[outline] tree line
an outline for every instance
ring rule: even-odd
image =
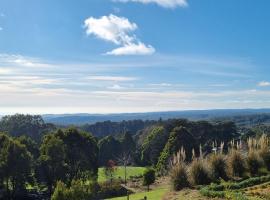
[[[188,159],[194,153],[199,155],[200,145],[204,152],[208,153],[212,151],[212,142],[218,143],[225,142],[224,151],[226,151],[226,144],[233,139],[237,139],[240,136],[234,123],[230,122],[218,122],[212,123],[205,121],[190,121],[183,119],[160,120],[147,124],[148,122],[141,125],[142,129],[135,132],[122,131],[117,134],[110,135],[103,137],[96,137],[78,127],[57,129],[54,125],[45,123],[40,116],[23,115],[5,116],[0,122],[0,129],[3,133],[0,134],[0,194],[10,199],[26,195],[29,200],[29,191],[33,190],[44,196],[61,196],[63,191],[68,195],[76,195],[72,192],[79,191],[91,198],[96,195],[102,195],[100,191],[107,192],[101,185],[97,183],[98,167],[106,166],[109,160],[118,161],[124,155],[130,159],[121,162],[121,165],[151,166],[159,172],[168,172],[168,164],[172,155],[176,153],[180,148],[184,148]],[[136,124],[141,122],[133,122]]]
[[[55,132],[44,136],[39,147],[31,138],[25,136],[16,138],[9,136],[3,132],[0,135],[0,186],[4,191],[3,196],[8,199],[21,199],[27,197],[27,187],[31,186],[46,187],[47,196],[51,195],[58,181],[61,181],[69,185],[75,180],[91,180],[95,181],[97,179],[98,165],[98,151],[97,140],[91,135],[87,133],[79,131],[73,127],[65,130],[58,130]]]

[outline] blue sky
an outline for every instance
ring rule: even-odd
[[[22,113],[100,113],[133,112],[225,108],[270,108],[270,39],[269,13],[270,2],[266,0],[256,2],[252,0],[202,0],[100,0],[0,0],[0,113]]]

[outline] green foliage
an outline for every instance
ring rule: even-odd
[[[223,182],[223,183],[219,185],[216,184],[212,184],[208,186],[206,186],[200,189],[200,193],[205,196],[213,198],[219,197],[220,198],[237,199],[247,199],[240,191],[245,188],[251,187],[260,184],[265,183],[270,181],[270,175],[267,176],[255,177],[244,180],[240,182]]]
[[[189,167],[189,175],[190,180],[193,185],[205,185],[210,183],[211,181],[210,177],[209,172],[203,159],[199,158],[200,159],[194,159],[191,163]]]
[[[63,141],[51,133],[50,135],[45,136],[41,145],[40,150],[39,164],[38,169],[38,177],[41,181],[45,181],[48,187],[49,191],[49,193],[52,193],[53,187],[55,187],[57,181],[61,180],[63,181],[66,179],[65,174],[67,168],[65,160],[65,147]]]
[[[225,192],[223,191],[217,191],[209,190],[208,188],[204,187],[201,189],[200,188],[200,193],[204,196],[212,198],[216,198],[216,197],[220,198],[224,198],[225,196]]]
[[[185,164],[183,163],[177,163],[176,165],[172,166],[170,173],[171,181],[173,188],[176,191],[178,191],[189,186],[190,185],[188,179],[187,168]]]
[[[35,161],[39,156],[39,147],[37,143],[32,139],[28,136],[24,135],[17,138],[17,139],[21,144],[25,145],[27,149],[32,155]]]
[[[98,142],[99,152],[99,159],[98,157],[99,166],[105,166],[109,160],[113,159],[120,155],[121,149],[121,143],[112,136],[111,135],[102,139]]]
[[[108,180],[109,178],[111,185],[113,180],[115,173],[116,175],[117,168],[116,164],[113,160],[109,160],[107,164],[104,169],[104,173],[106,176]]]
[[[97,199],[105,199],[114,197],[125,196],[127,194],[127,190],[123,187],[121,186],[121,182],[119,181],[114,181],[112,184],[107,182],[104,182],[99,184],[99,188],[97,196]]]
[[[133,152],[134,152],[136,148],[136,144],[133,139],[131,134],[129,132],[125,132],[120,139],[121,145],[121,152],[124,153],[128,153],[133,154]]]
[[[166,133],[165,134],[165,130],[162,126],[158,126],[158,127],[153,128],[150,133],[147,137],[142,146],[141,155],[141,159],[144,164],[149,165],[156,165],[159,157],[167,141],[168,137]]]
[[[225,157],[223,154],[211,154],[208,161],[209,163],[209,168],[211,177],[214,181],[218,181],[220,178],[224,180],[226,180],[228,179],[227,170],[227,165]]]
[[[98,166],[98,151],[97,142],[95,138],[91,134],[79,131],[75,128],[70,128],[63,131],[60,130],[55,133],[56,137],[63,141],[65,149],[65,162],[67,166],[67,170],[66,177],[68,182],[71,182],[71,180],[81,178],[82,173],[86,171],[91,172],[93,177],[97,178]]]
[[[160,156],[156,167],[159,172],[162,172],[166,170],[168,163],[169,158],[178,151],[182,148],[184,148],[186,152],[187,156],[187,158],[191,158],[192,150],[196,146],[196,142],[193,137],[187,129],[183,127],[177,127],[173,129],[173,130],[170,134],[170,136],[167,143],[164,148]]]
[[[17,115],[4,116],[0,121],[0,131],[9,133],[11,136],[18,137],[22,135],[26,135],[36,141],[40,141],[40,140],[45,132],[46,133],[55,129],[55,126],[51,124],[48,124],[44,122],[41,116],[37,115],[29,115],[15,114]]]
[[[246,161],[244,157],[240,151],[238,150],[233,150],[235,149],[231,150],[227,158],[229,171],[233,177],[234,176],[243,177],[246,171]]]
[[[95,195],[96,186],[95,183],[93,183],[85,184],[83,181],[79,180],[73,180],[71,183],[70,187],[67,187],[64,183],[60,181],[58,182],[55,190],[51,198],[51,200],[92,200]]]
[[[72,180],[83,179],[89,177],[89,174],[96,179],[97,177],[97,158],[98,150],[97,146],[96,141],[92,136],[84,132],[80,132],[74,128],[70,128],[64,131],[59,130],[55,133],[46,135],[43,139],[40,149],[39,165],[38,172],[38,178],[46,183],[48,187],[50,194],[55,186],[57,181],[64,181],[70,185]]]
[[[143,129],[148,126],[155,124],[157,122],[153,121],[133,120],[127,120],[129,121],[114,122],[110,121],[98,122],[94,124],[87,124],[83,126],[82,127],[83,130],[93,133],[95,136],[99,137],[103,137],[109,135],[115,135],[121,133],[127,132],[127,130],[130,134],[135,135],[138,131]]]
[[[143,176],[143,185],[147,186],[148,188],[148,192],[149,190],[149,186],[154,183],[156,178],[155,175],[155,170],[151,168],[148,168],[144,171]]]
[[[63,182],[59,181],[58,183],[57,181],[57,185],[51,198],[51,200],[68,200],[69,196],[68,197],[69,193],[68,188],[66,186]]]
[[[13,196],[17,193],[25,189],[26,182],[31,182],[32,180],[31,172],[32,168],[32,155],[27,150],[26,146],[22,144],[18,141],[11,138],[4,134],[0,134],[0,169],[1,181],[5,181],[6,190],[9,196]]]

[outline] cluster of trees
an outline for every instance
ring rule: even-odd
[[[21,143],[18,139],[14,139],[10,137],[5,134],[0,134],[0,188],[5,189],[6,194],[4,195],[9,198],[13,197],[17,194],[25,191],[25,186],[26,182],[30,183],[34,181],[33,180],[31,174],[32,169],[33,165],[33,157],[24,144]],[[1,193],[0,196],[1,198]]]
[[[100,166],[106,166],[107,162],[110,160],[118,160],[123,157],[124,154],[129,154],[133,159],[134,157],[134,153],[136,149],[136,144],[131,134],[127,132],[125,132],[118,138],[116,138],[111,135],[105,137],[99,140],[98,144],[99,150],[99,157],[98,161]],[[130,162],[135,159],[130,160]],[[127,163],[130,164],[132,163]]]
[[[45,123],[41,116],[39,115],[30,115],[17,114],[13,115],[10,115],[2,117],[0,121],[0,132],[4,132],[8,133],[12,136],[14,137],[18,137],[24,135],[26,135],[36,141],[40,141],[45,133],[51,132],[52,131],[56,129],[55,125],[49,123]]]
[[[118,135],[111,135],[101,138],[98,143],[100,151],[99,156],[99,165],[105,166],[108,160],[115,160],[124,153],[130,153],[132,158],[132,163],[136,165],[149,166],[157,167],[158,171],[166,170],[167,165],[170,157],[182,147],[184,147],[188,157],[191,157],[192,150],[193,148],[198,155],[200,145],[202,144],[203,151],[210,153],[212,150],[212,141],[220,142],[222,141],[226,144],[231,140],[239,137],[237,129],[234,123],[230,122],[220,122],[212,123],[205,121],[190,121],[183,119],[164,120],[160,120],[155,123],[148,126],[142,130],[138,131],[136,135],[128,132]],[[225,149],[228,147],[225,144]]]
[[[94,124],[88,124],[81,126],[82,130],[93,133],[96,137],[103,137],[109,135],[116,135],[120,133],[127,132],[131,133],[133,135],[137,133],[139,131],[147,127],[156,123],[156,121],[152,121],[146,120],[148,121],[138,120],[131,120],[127,121],[115,122],[110,121],[98,122]]]
[[[218,143],[222,141],[226,144],[231,140],[239,137],[235,124],[231,122],[222,122],[212,123],[205,121],[199,121],[195,122],[182,119],[180,120],[168,120],[163,122],[158,125],[153,127],[145,137],[141,146],[141,161],[143,165],[149,165],[156,166],[159,171],[166,169],[167,164],[170,157],[183,147],[185,148],[186,152],[188,158],[191,158],[193,148],[198,155],[199,152],[199,148],[201,144],[204,152],[209,153],[212,151],[212,142],[215,141]],[[224,146],[227,148],[227,145]]]
[[[49,196],[51,195],[58,181],[61,181],[69,186],[73,181],[82,180],[92,180],[96,181],[98,169],[98,151],[97,140],[91,135],[87,133],[79,131],[74,128],[70,128],[63,131],[59,130],[53,133],[44,136],[39,147],[31,138],[25,136],[17,138],[14,138],[3,133],[0,134],[0,185],[5,191],[4,195],[6,199],[20,198],[21,195],[27,195],[26,188],[28,185],[35,186],[33,185],[40,186],[45,185]]]

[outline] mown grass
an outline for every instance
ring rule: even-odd
[[[161,200],[162,198],[169,190],[168,188],[157,188],[153,190],[148,192],[143,192],[137,193],[130,195],[129,200],[138,200],[143,199],[146,195],[147,199],[148,200]],[[125,197],[120,197],[110,199],[112,200],[125,200],[127,199],[126,195]]]
[[[131,176],[141,176],[143,173],[145,169],[144,167],[127,167],[127,176],[128,180]],[[116,179],[120,177],[122,179],[124,179],[125,174],[124,167],[117,167],[117,169],[114,175],[114,179],[115,177]],[[99,168],[98,173],[98,182],[102,182],[106,181],[106,177],[104,173],[104,168]]]

